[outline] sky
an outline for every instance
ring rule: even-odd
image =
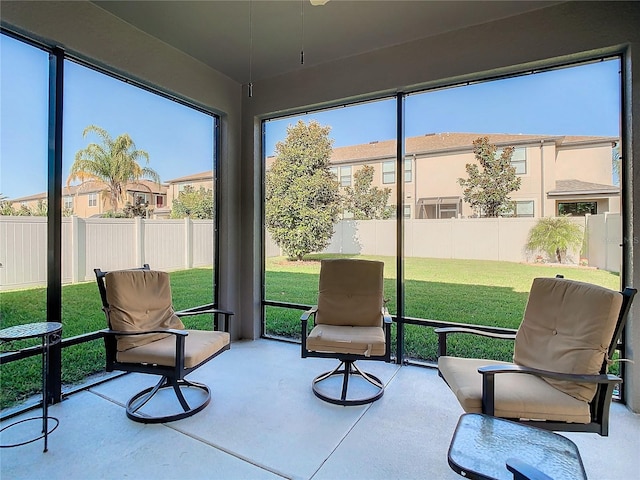
[[[616,59],[546,72],[408,95],[405,101],[405,134],[410,137],[428,133],[453,132],[570,135],[620,136],[620,62]],[[84,128],[93,124],[107,130],[113,138],[127,132],[139,148],[149,153],[151,167],[159,173],[163,181],[212,169],[214,146],[214,122],[211,116],[68,61],[65,66],[63,157],[64,180],[77,152],[98,139],[95,135],[83,137]],[[47,53],[0,34],[0,193],[10,199],[47,191],[47,111],[48,59]],[[317,113],[267,121],[265,129],[265,155],[272,155],[277,141],[286,139],[286,127],[299,119],[314,120],[332,127],[330,135],[336,147],[396,138],[395,99],[386,99]]]

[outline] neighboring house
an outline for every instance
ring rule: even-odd
[[[98,185],[88,183],[83,185],[64,187],[62,202],[63,211],[70,211],[78,217],[86,218],[99,216],[111,210],[111,201],[106,189]],[[166,206],[167,200],[167,187],[145,180],[134,182],[127,185],[124,201],[119,203],[118,208],[120,212],[127,202],[134,205],[138,202],[149,205],[150,210],[160,209]],[[47,192],[10,200],[14,208],[18,209],[23,205],[29,208],[33,208],[41,201],[47,201]]]
[[[178,198],[179,193],[184,190],[187,186],[191,187],[195,190],[199,190],[202,186],[205,190],[213,190],[214,179],[213,176],[213,170],[203,172],[199,173],[173,179],[167,181],[166,185],[167,199],[167,203],[164,209],[155,210],[155,218],[169,218],[172,206],[174,200]]]
[[[500,149],[512,145],[515,149],[511,161],[521,179],[521,188],[509,196],[515,203],[515,215],[523,217],[540,217],[564,214],[580,215],[620,211],[620,187],[613,185],[612,149],[619,140],[613,137],[523,135],[468,133],[439,133],[407,138],[405,147],[404,180],[404,213],[406,218],[424,219],[478,216],[463,199],[463,191],[457,180],[468,177],[464,165],[475,162],[472,143],[477,138],[487,136],[490,142]],[[354,173],[364,165],[374,166],[375,170],[373,186],[391,188],[389,203],[396,205],[396,141],[379,141],[365,144],[334,148],[330,160],[333,171],[342,187],[352,185]],[[269,157],[267,163],[267,169],[276,158]]]

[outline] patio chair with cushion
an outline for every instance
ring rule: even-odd
[[[302,357],[337,358],[340,362],[336,368],[320,375],[312,381],[313,393],[322,400],[339,405],[362,405],[379,399],[384,394],[384,384],[375,376],[359,369],[354,362],[366,360],[390,361],[391,319],[386,309],[383,294],[383,262],[347,259],[322,260],[319,282],[318,304],[302,315]],[[354,395],[349,395],[349,382],[355,378],[365,380],[364,386],[372,387],[370,392],[365,388],[361,389]],[[335,391],[331,389],[331,377],[342,375],[342,382]],[[308,318],[313,320],[313,330],[308,331]]]
[[[106,351],[106,370],[145,373],[161,376],[159,382],[153,387],[147,388],[134,395],[126,404],[126,413],[130,419],[144,423],[155,423],[168,422],[188,417],[200,411],[209,404],[211,397],[210,388],[206,385],[186,380],[186,376],[230,347],[229,318],[234,313],[205,305],[176,313],[173,308],[169,275],[165,272],[153,271],[146,265],[140,269],[105,272],[98,269],[94,270],[109,329],[102,330]],[[213,331],[187,330],[179,317],[201,314],[214,314]],[[150,401],[160,392],[171,387],[181,407],[172,409],[166,398],[155,403]],[[224,318],[221,332],[218,327],[218,319],[220,315]]]
[[[550,430],[594,432],[607,437],[609,412],[614,387],[623,380],[607,372],[620,338],[626,317],[636,290],[631,288],[618,292],[602,287],[561,278],[536,278],[532,284],[522,322],[515,335],[502,335],[465,328],[436,328],[439,338],[438,370],[441,376],[452,390],[464,410],[469,413],[482,413],[533,425]],[[470,333],[493,337],[515,339],[513,363],[482,359],[447,356],[447,337],[454,333]]]

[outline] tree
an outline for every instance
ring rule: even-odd
[[[333,228],[338,219],[340,208],[340,198],[338,190],[338,184],[329,168],[329,160],[332,150],[332,142],[329,138],[330,127],[321,125],[314,120],[307,124],[299,120],[296,125],[290,125],[287,129],[287,136],[285,140],[276,144],[276,158],[265,179],[265,215],[266,225],[275,242],[281,247],[289,258],[301,260],[306,254],[324,249],[333,235]]]
[[[552,258],[556,259],[558,263],[562,263],[569,249],[574,248],[579,248],[583,240],[583,232],[581,227],[571,221],[569,217],[565,216],[559,217],[549,217],[541,218],[533,228],[529,232],[526,248],[530,251],[544,251]]]
[[[4,194],[0,193],[0,216],[13,216],[15,213],[12,204]]]
[[[353,214],[356,220],[363,220],[389,218],[391,210],[386,206],[391,192],[391,188],[385,188],[381,189],[376,186],[372,186],[374,174],[374,168],[368,165],[366,165],[354,173],[354,187],[345,187],[345,193],[344,204],[345,208]]]
[[[615,185],[620,185],[621,165],[621,160],[622,160],[620,152],[620,146],[617,142],[612,150],[612,165],[613,181]]]
[[[214,215],[214,204],[213,191],[210,189],[205,190],[203,186],[197,191],[192,186],[187,186],[179,194],[177,199],[173,201],[171,213],[171,218],[183,218],[188,216],[192,218],[203,219],[212,219]]]
[[[134,183],[146,178],[160,184],[160,177],[156,171],[139,163],[142,159],[146,160],[145,164],[149,164],[149,156],[146,151],[136,149],[135,143],[128,134],[122,134],[114,139],[103,129],[94,125],[89,125],[83,132],[83,138],[92,132],[98,135],[103,140],[101,144],[92,143],[76,153],[74,162],[71,167],[67,185],[77,180],[82,184],[96,184],[105,186],[109,196],[113,213],[117,210],[118,204],[124,199],[127,183]]]
[[[500,157],[496,157],[496,146],[489,144],[488,137],[481,137],[473,141],[473,151],[478,164],[467,164],[465,168],[469,179],[458,178],[458,182],[463,188],[464,200],[480,212],[481,216],[490,217],[496,217],[503,213],[513,212],[513,204],[509,197],[510,193],[519,190],[522,180],[516,176],[515,168],[511,166],[511,158],[513,154],[513,147],[508,147],[503,150]]]

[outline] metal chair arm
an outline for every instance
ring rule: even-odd
[[[608,374],[589,375],[583,374],[574,374],[542,370],[514,364],[509,364],[505,365],[490,365],[479,367],[478,371],[482,376],[482,409],[483,413],[494,416],[495,410],[495,375],[503,373],[513,373],[528,374],[536,376],[568,381],[586,383],[604,384],[613,390],[613,385],[622,381],[622,379],[614,375]]]
[[[447,335],[456,333],[471,334],[490,338],[508,340],[515,340],[516,330],[511,333],[498,333],[493,331],[483,330],[475,328],[457,327],[446,327],[444,328],[437,328],[433,330],[438,336],[438,357],[447,355]]]

